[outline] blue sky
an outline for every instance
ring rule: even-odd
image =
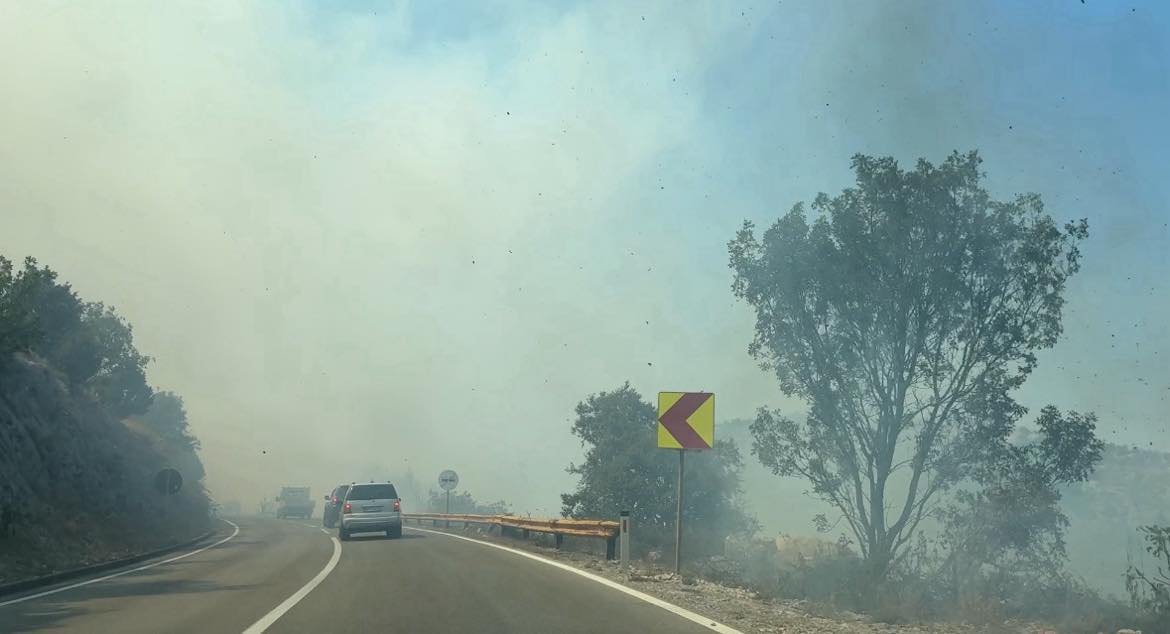
[[[421,474],[457,465],[464,482],[508,496],[521,508],[550,510],[573,480],[562,469],[579,454],[567,421],[577,400],[629,380],[647,396],[660,389],[714,389],[720,417],[747,417],[762,404],[800,411],[746,355],[753,318],[731,295],[725,245],[745,218],[765,226],[797,202],[850,185],[849,157],[857,152],[939,160],[953,150],[979,149],[996,196],[1036,190],[1058,219],[1090,218],[1083,270],[1069,288],[1066,335],[1020,395],[1025,403],[1097,411],[1107,439],[1170,450],[1163,416],[1170,393],[1167,264],[1170,10],[1158,2],[892,3],[422,3],[194,4],[188,7],[116,8],[5,6],[0,9],[0,71],[23,89],[0,104],[0,157],[9,172],[0,192],[0,254],[38,256],[88,297],[113,303],[134,322],[140,347],[155,357],[151,380],[186,396],[214,488],[261,492],[306,469],[322,487],[347,463],[384,464],[388,447],[406,447]],[[261,445],[276,459],[259,471],[254,463]]]

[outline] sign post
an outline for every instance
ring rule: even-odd
[[[657,436],[657,444],[659,448],[678,450],[679,462],[677,484],[677,499],[675,533],[676,538],[674,564],[676,574],[681,571],[681,555],[683,536],[684,480],[685,450],[707,450],[712,448],[714,443],[714,394],[701,392],[659,392]]]
[[[459,481],[459,477],[455,471],[448,469],[440,473],[438,481],[440,486],[446,493],[446,509],[445,514],[450,515],[450,493],[457,485]],[[445,521],[445,527],[450,527],[449,519]]]
[[[676,521],[675,530],[676,545],[674,556],[674,570],[676,574],[680,573],[681,565],[681,555],[683,535],[683,515],[684,483],[684,464],[685,450],[679,448],[678,453],[679,460],[678,467]]]

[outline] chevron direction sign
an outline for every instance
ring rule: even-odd
[[[658,408],[657,443],[658,448],[698,450],[711,449],[714,443],[714,394],[699,392],[659,392]]]

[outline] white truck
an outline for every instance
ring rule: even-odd
[[[307,519],[311,517],[314,509],[315,503],[311,496],[309,487],[291,486],[286,486],[281,488],[281,493],[276,499],[277,503],[276,514],[278,518],[285,519],[291,517],[298,517]]]

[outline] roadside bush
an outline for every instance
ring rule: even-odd
[[[1152,525],[1139,528],[1146,543],[1145,551],[1155,559],[1152,566],[1129,565],[1126,575],[1126,586],[1130,596],[1131,605],[1151,627],[1157,627],[1159,631],[1170,631],[1170,526],[1161,526]]]
[[[1142,629],[1148,632],[1165,631],[1151,626],[1122,601],[1102,595],[1078,580],[1071,578],[1063,578],[1058,581],[1036,589],[1031,596],[1032,603],[1017,607],[1014,613],[1017,618],[1032,618],[1044,620],[1059,631],[1074,634],[1095,634],[1099,632],[1115,632],[1123,628]]]
[[[725,546],[725,555],[705,558],[696,567],[696,573],[701,577],[720,584],[750,589],[765,597],[798,600],[806,600],[849,609],[860,608],[863,587],[862,562],[845,544],[782,535],[773,540],[761,539],[729,539]]]
[[[774,542],[770,540],[749,538],[728,539],[724,549],[725,554],[708,557],[700,560],[695,566],[695,574],[707,580],[727,586],[746,588],[761,594],[770,596],[775,594],[779,578],[778,552]]]
[[[862,560],[843,545],[819,546],[812,554],[797,553],[792,563],[781,562],[778,584],[778,595],[787,598],[796,598],[828,603],[834,606],[857,611],[865,607],[865,573]]]
[[[987,565],[965,570],[965,576],[958,580],[952,569],[939,565],[936,551],[915,562],[915,566],[904,565],[883,585],[872,606],[865,610],[877,619],[888,622],[935,620],[950,621],[993,627],[1012,622],[1040,622],[1065,634],[1088,634],[1142,626],[1142,622],[1131,608],[1114,598],[1103,596],[1075,576],[1060,569],[1021,567],[1017,568]]]
[[[483,503],[475,499],[470,492],[453,493],[450,497],[450,513],[455,514],[495,515],[507,514],[511,511],[508,503],[502,500],[489,503]],[[433,513],[445,513],[447,508],[447,496],[445,492],[440,492],[432,489],[428,491],[427,511]]]
[[[766,598],[809,602],[805,608],[814,613],[830,614],[842,610],[867,614],[876,621],[901,624],[937,621],[971,623],[992,632],[1010,622],[1039,622],[1067,634],[1092,634],[1130,628],[1153,632],[1170,631],[1164,622],[1141,616],[1123,602],[1101,595],[1070,574],[1040,574],[1024,575],[985,567],[966,579],[961,592],[939,566],[938,553],[925,538],[913,549],[915,556],[906,558],[877,589],[872,587],[863,561],[843,542],[781,536],[776,539],[733,539],[726,542],[725,555],[706,558],[694,566],[695,573],[704,579],[724,585],[749,589]]]

